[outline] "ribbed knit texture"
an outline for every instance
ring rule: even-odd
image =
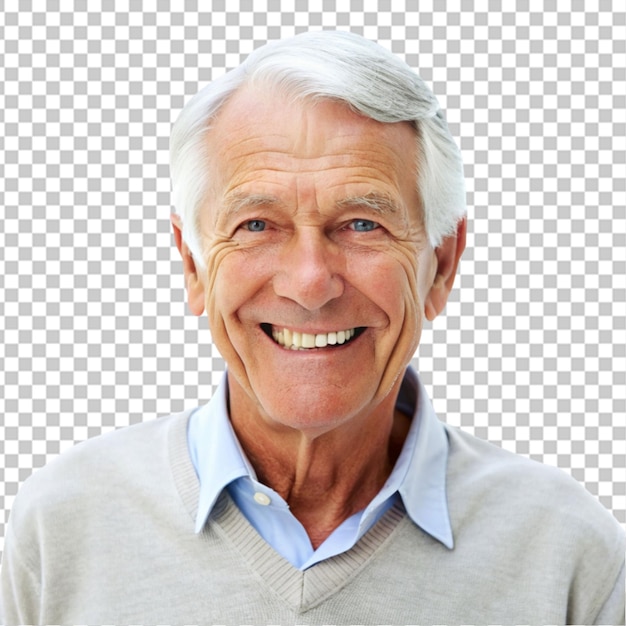
[[[198,499],[198,482],[187,451],[186,434],[188,412],[148,422],[82,443],[27,480],[15,502],[6,539],[2,576],[5,624],[371,624],[619,624],[624,622],[624,531],[609,513],[563,472],[520,458],[451,428],[447,491],[456,548],[449,550],[419,528],[396,506],[352,549],[301,573],[265,544],[226,494],[221,495],[202,534],[193,533]]]

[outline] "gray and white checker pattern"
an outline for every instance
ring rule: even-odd
[[[619,1],[476,1],[248,0],[214,2],[7,0],[0,16],[0,144],[2,151],[0,246],[0,401],[1,537],[15,493],[29,474],[75,443],[101,433],[207,401],[224,368],[205,324],[186,310],[181,265],[171,239],[168,140],[171,123],[189,97],[264,42],[310,29],[335,28],[356,31],[389,47],[415,67],[437,94],[465,157],[470,222],[467,249],[448,312],[425,330],[416,362],[441,417],[498,445],[564,469],[584,484],[624,523],[626,518],[626,13]]]

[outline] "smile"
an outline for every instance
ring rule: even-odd
[[[269,336],[279,345],[287,349],[296,350],[306,350],[344,345],[360,335],[365,329],[364,327],[358,327],[340,331],[336,331],[325,333],[314,334],[295,331],[285,328],[277,327],[266,324],[262,324],[261,326],[265,333]]]

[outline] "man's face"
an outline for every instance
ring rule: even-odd
[[[408,124],[382,124],[356,114],[342,104],[329,101],[294,103],[274,92],[256,89],[242,89],[223,109],[209,134],[211,188],[200,218],[207,270],[204,280],[205,303],[213,339],[228,365],[231,397],[245,397],[245,403],[269,423],[320,433],[374,410],[394,389],[417,347],[421,332],[425,297],[433,281],[437,262],[421,223],[416,183],[416,131]]]

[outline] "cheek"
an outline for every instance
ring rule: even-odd
[[[237,244],[226,238],[220,238],[216,237],[208,248],[208,252],[206,260],[207,272],[207,284],[205,305],[213,341],[222,356],[227,362],[231,370],[238,371],[244,369],[243,364],[232,342],[228,327],[228,320],[237,309],[250,291],[250,284],[253,280],[254,265],[246,264],[239,251]]]
[[[243,262],[237,252],[233,252],[224,257],[216,271],[213,294],[213,308],[219,316],[229,317],[239,308],[254,289],[256,269],[254,264]]]
[[[365,279],[361,281],[361,285],[367,285],[366,293],[375,304],[387,314],[390,326],[395,327],[399,324],[404,323],[404,319],[414,300],[411,276],[405,271],[405,267],[394,258],[388,256],[385,263],[373,266]]]
[[[404,311],[404,316],[402,329],[398,341],[399,347],[401,351],[406,353],[406,359],[410,361],[418,346],[422,328],[423,314],[423,303],[420,299],[420,295],[417,286],[417,277],[415,271],[405,272],[405,283],[406,287],[403,293]]]
[[[423,302],[418,288],[420,268],[418,262],[419,248],[414,244],[394,241],[388,245],[384,251],[379,250],[368,259],[362,257],[352,259],[352,263],[348,265],[347,275],[354,279],[354,285],[386,315],[388,322],[388,339],[378,345],[378,358],[387,361],[387,368],[400,371],[405,367],[417,348],[421,331],[423,315]]]
[[[418,263],[419,251],[415,245],[407,243],[399,243],[395,242],[390,247],[387,254],[392,270],[386,273],[387,278],[381,282],[380,289],[395,292],[395,297],[403,302],[405,322],[409,322],[416,317],[416,313],[422,306],[420,289],[418,290],[420,269]]]
[[[393,307],[387,306],[394,332],[392,335],[394,343],[390,351],[383,357],[386,359],[385,372],[381,385],[381,390],[384,394],[391,388],[397,379],[402,374],[412,358],[418,346],[421,334],[423,314],[423,307],[418,290],[418,280],[419,270],[418,257],[420,252],[414,244],[406,243],[395,243],[389,248],[388,256],[393,266],[393,272],[387,272],[388,280],[380,285],[381,293],[389,293],[389,303],[393,302]]]

